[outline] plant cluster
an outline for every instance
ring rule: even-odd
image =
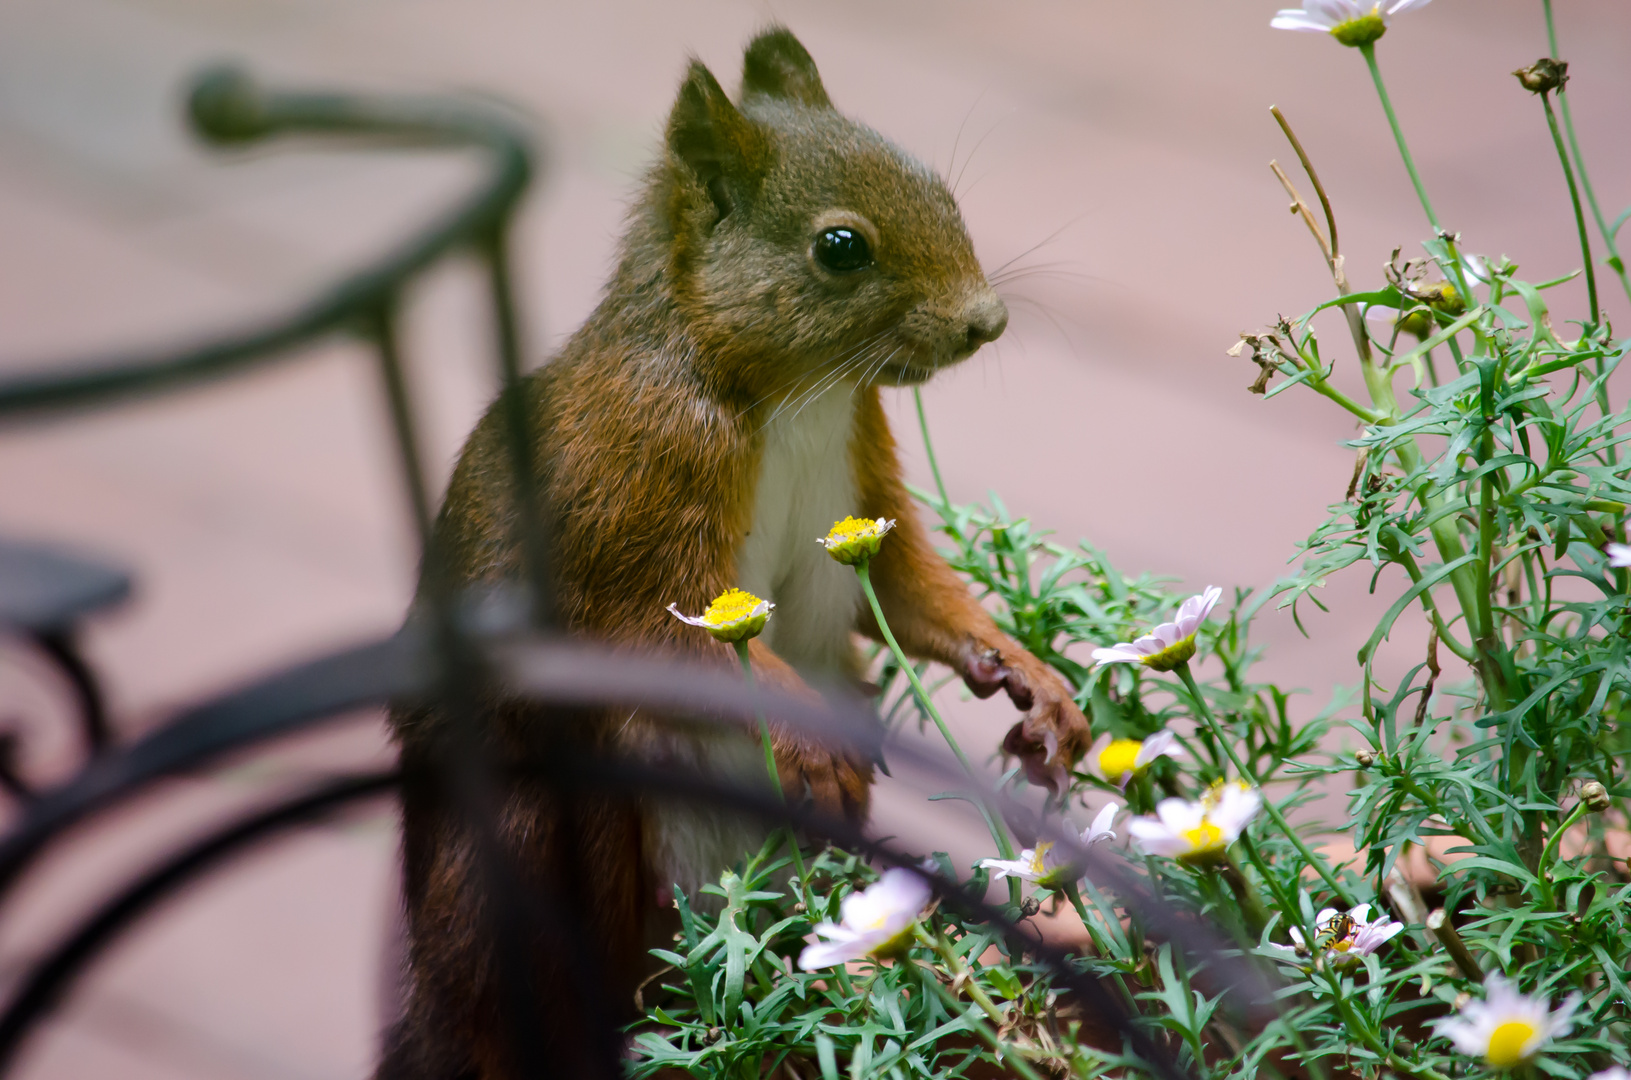
[[[1349,493],[1305,543],[1297,572],[1259,592],[1176,597],[1159,578],[1124,576],[1090,545],[1067,548],[1005,509],[952,505],[943,486],[917,495],[938,517],[952,563],[989,602],[1005,630],[1070,680],[1100,739],[1048,809],[1089,845],[1124,852],[1127,881],[1227,938],[1226,952],[1197,956],[1134,902],[1040,839],[1019,852],[996,804],[983,807],[995,854],[966,869],[935,853],[930,866],[971,898],[1004,879],[1011,920],[1032,918],[1043,904],[1082,923],[1073,964],[1107,988],[1183,1072],[1198,1077],[1403,1077],[1437,1080],[1499,1072],[1623,1080],[1631,1057],[1631,927],[1625,712],[1631,709],[1631,547],[1625,544],[1631,409],[1615,407],[1610,380],[1631,344],[1614,336],[1599,302],[1600,269],[1631,296],[1612,224],[1601,214],[1574,131],[1548,0],[1543,0],[1551,55],[1516,73],[1514,92],[1534,94],[1572,197],[1587,308],[1554,321],[1548,291],[1570,278],[1535,283],[1440,224],[1383,83],[1375,48],[1395,17],[1428,1],[1310,0],[1274,25],[1326,34],[1363,55],[1431,231],[1419,259],[1393,261],[1370,290],[1350,287],[1331,208],[1314,168],[1281,116],[1320,209],[1274,168],[1328,263],[1335,295],[1312,311],[1245,336],[1232,352],[1258,365],[1253,391],[1271,399],[1301,386],[1359,419]],[[1152,1066],[1070,994],[1028,941],[966,917],[907,868],[878,873],[853,852],[797,844],[783,831],[724,877],[707,906],[676,896],[684,926],[646,990],[647,1016],[635,1029],[632,1076],[678,1069],[697,1077],[1134,1076]],[[1294,715],[1285,689],[1253,679],[1252,617],[1266,601],[1294,608],[1330,575],[1363,566],[1398,592],[1359,654],[1358,695],[1338,694],[1311,719]],[[873,599],[888,644],[876,664],[886,722],[934,724],[968,767],[934,705],[925,669],[901,656]],[[1383,685],[1375,660],[1402,619],[1425,620],[1429,648],[1396,684]],[[892,523],[847,521],[825,543],[871,593],[866,567]],[[1326,309],[1343,315],[1366,394],[1358,398],[1333,383],[1338,351],[1312,325]],[[1296,812],[1351,776],[1343,845]],[[1248,1001],[1230,971],[1269,971],[1271,994]],[[1357,751],[1332,750],[1339,723],[1358,736]]]

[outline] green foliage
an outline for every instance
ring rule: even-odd
[[[1361,419],[1351,490],[1305,542],[1297,572],[1258,594],[1242,589],[1199,630],[1195,664],[1166,674],[1136,663],[1091,667],[1091,649],[1133,639],[1173,616],[1183,598],[1159,578],[1122,575],[1090,544],[1067,548],[1004,507],[955,506],[941,494],[917,493],[938,518],[948,557],[1012,636],[1067,677],[1098,734],[1123,740],[1173,732],[1186,756],[1157,759],[1123,790],[1083,761],[1061,806],[1124,800],[1132,814],[1153,814],[1161,799],[1203,800],[1219,781],[1245,780],[1263,792],[1266,809],[1219,858],[1191,862],[1128,851],[1127,866],[1150,892],[1231,939],[1234,960],[1279,973],[1273,1003],[1234,1001],[1218,971],[1150,929],[1148,912],[1084,879],[1060,892],[1031,887],[1034,898],[1081,917],[1079,963],[1138,1015],[1135,1022],[1183,1068],[1200,1077],[1396,1075],[1428,1080],[1485,1075],[1489,1067],[1436,1032],[1433,1024],[1483,996],[1482,975],[1498,972],[1555,1006],[1571,993],[1581,1000],[1573,1031],[1552,1040],[1522,1069],[1571,1080],[1631,1059],[1631,873],[1627,869],[1631,684],[1631,570],[1609,566],[1607,548],[1625,542],[1631,409],[1614,406],[1612,378],[1631,345],[1612,336],[1592,285],[1589,314],[1558,330],[1547,294],[1561,281],[1528,283],[1510,261],[1479,259],[1442,231],[1423,242],[1425,256],[1353,291],[1318,227],[1337,295],[1312,311],[1243,338],[1265,400],[1309,392]],[[811,848],[805,889],[821,910],[803,912],[775,838],[714,888],[717,916],[677,898],[684,923],[635,1040],[634,1076],[676,1068],[697,1077],[824,1076],[1099,1075],[1147,1072],[1114,1035],[1079,1018],[1046,969],[987,928],[935,910],[903,956],[805,973],[795,962],[817,919],[838,920],[842,898],[873,877],[855,856]],[[1395,593],[1356,659],[1357,696],[1337,692],[1323,709],[1292,708],[1290,691],[1252,678],[1251,618],[1270,599],[1294,610],[1337,572],[1362,573]],[[1394,686],[1380,684],[1376,664],[1399,625],[1421,619],[1431,644]],[[888,723],[929,716],[887,651],[873,665]],[[1405,927],[1374,950],[1358,947],[1351,928],[1319,914],[1363,904]],[[1322,804],[1296,819],[1341,821],[1339,833],[1285,824],[1288,813],[1347,787],[1345,813]],[[1345,315],[1352,350],[1319,341],[1313,319],[1325,310]],[[1357,364],[1369,400],[1354,399],[1329,381],[1338,364]],[[941,871],[983,895],[986,872],[961,873],[940,856]],[[1357,753],[1334,750],[1337,724],[1359,738]],[[1559,133],[1553,145],[1592,191]],[[1411,879],[1425,851],[1436,880]],[[1558,130],[1549,97],[1535,116]],[[1606,263],[1631,296],[1617,253]]]

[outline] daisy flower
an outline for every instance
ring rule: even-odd
[[[807,971],[834,966],[870,955],[888,955],[902,948],[910,940],[916,920],[931,898],[932,891],[926,879],[914,871],[899,866],[885,871],[878,881],[863,890],[849,894],[841,902],[841,919],[839,923],[821,922],[814,929],[815,934],[827,940],[809,944],[800,955],[799,966]]]
[[[838,563],[852,565],[869,560],[877,554],[883,537],[894,528],[896,522],[891,519],[870,519],[851,516],[835,523],[827,535],[817,540]]]
[[[1347,964],[1373,953],[1382,945],[1404,929],[1404,925],[1384,914],[1373,921],[1369,921],[1370,903],[1356,905],[1343,915],[1333,908],[1322,909],[1315,918],[1316,945],[1323,946],[1325,961],[1329,964]],[[1288,929],[1295,946],[1271,943],[1269,947],[1292,955],[1276,958],[1301,965],[1311,952],[1299,927],[1293,926]]]
[[[1385,34],[1391,16],[1426,6],[1431,0],[1305,0],[1303,8],[1281,9],[1271,23],[1272,28],[1313,32],[1329,33],[1344,45],[1359,46],[1371,44]]]
[[[1168,730],[1162,730],[1142,740],[1125,738],[1108,740],[1097,752],[1094,758],[1100,772],[1106,780],[1119,783],[1124,790],[1130,778],[1163,756],[1183,756],[1185,751],[1176,745],[1176,736]]]
[[[1195,655],[1195,635],[1221,597],[1221,588],[1209,585],[1202,593],[1186,599],[1180,607],[1176,621],[1159,624],[1152,632],[1129,643],[1118,643],[1110,647],[1095,649],[1092,654],[1097,666],[1119,662],[1140,663],[1156,671],[1171,671]]]
[[[1587,1080],[1631,1080],[1631,1071],[1623,1066],[1614,1066],[1608,1069],[1597,1072],[1591,1075]]]
[[[1244,782],[1236,781],[1216,786],[1196,802],[1171,797],[1157,804],[1156,816],[1132,818],[1127,824],[1128,831],[1146,853],[1202,862],[1213,860],[1222,855],[1261,809],[1262,795]]]
[[[673,603],[666,609],[674,616],[687,624],[704,628],[718,640],[727,643],[735,643],[756,637],[762,630],[775,605],[743,590],[732,588],[717,597],[699,618],[682,614]]]
[[[1605,551],[1607,558],[1608,566],[1616,568],[1631,567],[1631,545],[1611,542],[1606,547]]]
[[[1530,996],[1519,992],[1514,984],[1499,974],[1491,974],[1485,981],[1485,1001],[1468,1001],[1457,1017],[1447,1017],[1436,1022],[1438,1034],[1450,1039],[1461,1053],[1481,1057],[1496,1069],[1510,1067],[1530,1061],[1553,1038],[1567,1034],[1572,1029],[1572,1017],[1581,1000],[1580,993],[1571,993],[1555,1012],[1550,1010],[1548,999],[1541,995]]]
[[[1013,877],[1047,888],[1057,888],[1069,884],[1083,876],[1081,868],[1066,862],[1061,862],[1051,853],[1056,844],[1042,840],[1034,848],[1022,850],[1017,860],[1005,860],[990,858],[980,860],[977,867],[995,870],[995,880]],[[1111,826],[1121,806],[1113,801],[1102,808],[1094,820],[1080,836],[1082,847],[1090,847],[1099,842],[1113,840],[1116,835]]]

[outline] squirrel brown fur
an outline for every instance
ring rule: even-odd
[[[573,634],[613,645],[634,645],[713,665],[734,664],[732,651],[664,609],[698,612],[733,585],[777,602],[773,618],[748,650],[757,681],[797,692],[861,674],[851,635],[880,636],[851,570],[832,561],[815,540],[847,514],[897,521],[870,568],[880,603],[904,651],[954,668],[980,697],[1004,689],[1026,715],[1002,741],[1038,781],[1052,781],[1085,750],[1089,728],[1062,679],[1002,632],[934,549],[904,485],[878,387],[918,384],[1002,334],[1008,313],[982,272],[953,196],[941,178],[876,133],[835,111],[809,54],[787,29],[770,28],[746,48],[740,101],[733,103],[707,68],[693,60],[667,122],[663,151],[631,212],[616,271],[597,309],[557,355],[523,383],[541,491],[549,510],[556,616]],[[710,881],[745,850],[744,834],[726,819],[613,797],[557,799],[520,783],[502,793],[500,841],[540,889],[563,867],[563,846],[583,865],[578,888],[587,948],[613,1010],[626,1009],[645,962],[645,932],[662,895]],[[392,1035],[378,1076],[388,1079],[512,1076],[494,957],[481,947],[483,899],[470,837],[434,795],[409,783],[403,797],[410,973],[408,1010]],[[473,586],[522,576],[503,417],[495,405],[471,434],[451,479],[433,544],[455,584]],[[729,771],[755,759],[752,733],[697,735],[627,711],[582,719],[589,741],[650,759]],[[776,765],[788,796],[864,821],[872,765],[776,731]],[[526,958],[544,1029],[566,1038],[583,1019],[560,948],[541,942]],[[401,708],[392,713],[407,770],[432,753],[436,716]],[[525,744],[529,708],[497,701],[483,713],[498,746]]]

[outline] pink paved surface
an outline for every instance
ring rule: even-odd
[[[1317,160],[1336,204],[1351,278],[1373,285],[1388,251],[1425,231],[1358,58],[1319,38],[1269,31],[1272,4],[1241,0],[825,3],[270,2],[15,0],[0,11],[0,362],[5,370],[189,338],[283,309],[341,268],[372,255],[468,178],[467,162],[273,150],[224,161],[194,147],[176,122],[179,80],[204,61],[239,57],[270,77],[303,84],[489,94],[518,104],[550,146],[550,172],[519,224],[520,283],[537,356],[587,314],[605,273],[624,198],[652,146],[688,50],[733,81],[741,44],[765,21],[785,19],[818,58],[833,100],[953,175],[982,258],[1036,270],[1012,283],[1015,323],[999,345],[925,391],[953,497],[1002,499],[1068,540],[1087,535],[1124,568],[1174,574],[1193,585],[1265,585],[1349,481],[1351,425],[1336,410],[1291,395],[1266,403],[1243,392],[1252,368],[1223,354],[1238,332],[1327,298],[1320,261],[1265,164],[1289,156],[1265,110],[1278,101]],[[105,552],[136,569],[136,600],[95,625],[90,641],[126,734],[148,729],[175,704],[396,624],[410,589],[413,559],[374,378],[359,350],[338,343],[277,370],[151,405],[0,431],[0,530]],[[272,847],[174,903],[100,965],[23,1061],[27,1077],[361,1077],[372,1053],[395,850],[393,817],[380,807]],[[1476,251],[1512,254],[1536,280],[1577,266],[1562,184],[1537,106],[1506,73],[1545,52],[1539,5],[1525,0],[1444,0],[1402,21],[1379,51],[1441,216]],[[379,718],[367,715],[264,760],[172,784],[44,865],[0,935],[0,970],[11,972],[103,888],[228,808],[251,805],[321,769],[389,760]],[[441,468],[490,392],[480,292],[467,266],[439,272],[414,295],[406,337]],[[1618,0],[1559,0],[1577,119],[1607,212],[1631,200],[1631,154],[1622,105],[1631,98],[1631,12]],[[1360,573],[1332,583],[1306,643],[1282,613],[1261,620],[1270,675],[1310,689],[1309,710],[1356,677],[1352,657],[1378,612]],[[967,746],[984,751],[1009,721],[1003,705],[952,703]],[[880,827],[933,837],[915,794],[880,792]],[[0,701],[36,703],[38,674],[11,650],[0,653]],[[1385,667],[1398,672],[1420,655],[1421,628],[1401,625]],[[893,402],[913,476],[927,480],[905,398]],[[1324,337],[1349,382],[1358,384],[1337,324]],[[1580,288],[1556,293],[1561,317],[1579,314]],[[1610,314],[1625,322],[1624,296],[1604,285]]]

